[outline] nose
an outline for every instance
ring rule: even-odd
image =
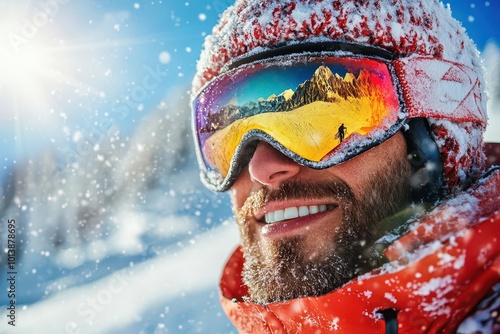
[[[249,164],[249,172],[252,181],[255,181],[267,186],[276,186],[294,176],[298,174],[301,168],[298,164],[278,151],[269,144],[265,142],[259,142],[252,158]]]

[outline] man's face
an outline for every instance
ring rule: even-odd
[[[242,239],[242,245],[245,256],[244,281],[248,287],[250,300],[263,304],[305,296],[320,295],[329,292],[350,280],[360,268],[363,249],[381,236],[379,221],[394,214],[408,204],[409,190],[408,180],[410,168],[406,156],[406,145],[402,134],[398,133],[390,139],[370,150],[342,164],[323,170],[315,170],[299,165],[264,142],[259,143],[250,163],[240,175],[231,189],[231,196]]]

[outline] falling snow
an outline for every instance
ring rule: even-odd
[[[227,197],[214,195],[203,188],[199,181],[189,124],[188,91],[203,40],[222,11],[232,1],[214,1],[210,5],[178,1],[151,0],[133,2],[59,1],[60,6],[50,14],[50,22],[30,31],[19,23],[33,22],[33,16],[41,11],[40,2],[11,2],[8,14],[3,14],[0,29],[3,37],[15,32],[25,39],[16,48],[5,38],[0,43],[0,68],[4,74],[0,80],[2,164],[2,219],[16,219],[21,257],[17,260],[19,277],[23,282],[18,299],[19,325],[16,332],[37,333],[42,323],[46,332],[118,333],[235,332],[220,308],[217,285],[223,263],[238,241],[238,233],[232,221]],[[498,85],[500,54],[497,44],[491,43],[485,49],[486,80],[490,89],[490,125],[496,129],[500,128],[500,89]],[[481,22],[481,10],[494,11],[494,2],[483,2],[467,9],[464,21],[477,25]],[[422,295],[433,289],[446,289],[446,281],[432,281],[418,290]],[[463,258],[442,257],[442,261],[458,268],[463,264]],[[0,228],[0,245],[5,248],[5,234]],[[331,319],[331,330],[338,329],[338,319]],[[486,134],[499,141],[498,131]],[[0,304],[6,306],[6,295],[1,293]],[[373,291],[364,291],[364,297],[371,298]],[[425,307],[440,307],[439,300]],[[394,296],[388,291],[386,298],[394,302]],[[8,332],[2,320],[0,332]]]
[[[171,60],[171,56],[169,52],[165,51],[164,51],[159,54],[159,59],[160,63],[164,64],[168,64]]]

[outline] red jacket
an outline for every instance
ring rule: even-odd
[[[473,312],[476,305],[485,298],[495,284],[500,282],[500,168],[492,171],[469,190],[440,205],[418,221],[418,226],[402,237],[384,251],[391,262],[369,273],[356,278],[340,288],[322,296],[300,298],[263,306],[243,301],[242,297],[248,294],[242,281],[241,276],[244,258],[240,247],[234,252],[224,269],[220,284],[222,305],[227,315],[241,333],[450,333],[454,333],[462,322]]]

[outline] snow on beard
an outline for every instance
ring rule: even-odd
[[[366,258],[361,257],[365,250],[381,237],[380,224],[384,217],[392,216],[408,204],[409,192],[408,178],[409,172],[408,162],[404,158],[390,163],[389,170],[380,171],[375,174],[370,184],[366,185],[365,192],[356,196],[349,186],[339,179],[327,183],[307,184],[292,181],[283,184],[276,190],[270,191],[265,187],[250,195],[236,215],[240,231],[245,260],[243,272],[243,281],[247,285],[249,293],[247,300],[261,304],[265,304],[307,296],[318,296],[334,290],[347,282],[360,272],[371,269]],[[340,204],[336,210],[341,210],[342,222],[332,235],[326,235],[321,243],[318,239],[317,250],[313,255],[304,253],[306,247],[303,236],[299,235],[264,243],[256,237],[258,232],[253,214],[270,201],[280,201],[298,198],[332,198]]]

